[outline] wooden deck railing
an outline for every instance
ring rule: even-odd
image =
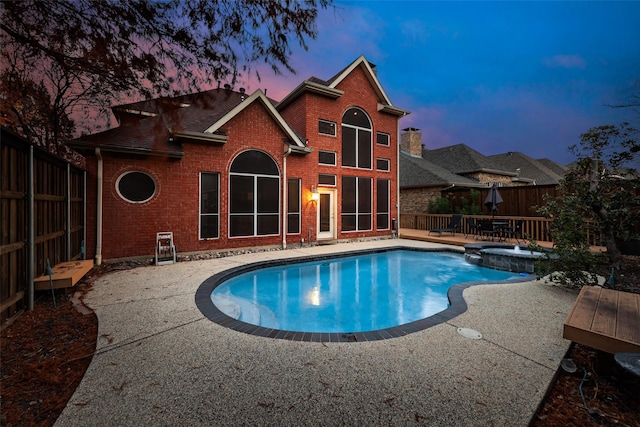
[[[542,217],[499,216],[492,217],[487,215],[465,215],[462,220],[462,230],[465,234],[470,233],[467,222],[467,218],[473,218],[477,220],[493,218],[503,221],[508,221],[513,228],[517,220],[523,220],[522,233],[525,238],[542,242],[552,242],[552,238],[549,231],[549,226],[552,220]],[[444,228],[448,225],[451,218],[451,214],[402,213],[400,216],[400,228],[414,229],[419,230],[428,230]],[[589,244],[593,246],[602,245],[600,236],[592,231],[592,227],[585,223]]]

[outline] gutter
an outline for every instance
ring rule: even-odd
[[[96,148],[95,153],[98,161],[97,168],[97,197],[96,206],[97,210],[96,217],[96,245],[95,264],[99,266],[102,262],[102,241],[103,211],[103,159],[100,148]]]

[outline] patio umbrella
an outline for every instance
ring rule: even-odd
[[[497,211],[499,206],[503,201],[503,200],[499,192],[497,183],[494,183],[492,187],[491,187],[487,196],[484,203],[488,210],[495,216],[495,212]]]

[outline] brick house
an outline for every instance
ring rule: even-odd
[[[557,185],[564,176],[565,168],[549,159],[533,159],[521,153],[513,152],[498,155],[486,156],[464,144],[460,144],[434,149],[427,149],[422,143],[422,134],[418,128],[404,128],[400,135],[400,153],[399,157],[400,179],[400,203],[401,213],[428,213],[428,207],[430,202],[442,197],[447,197],[447,192],[465,189],[485,189],[496,183],[500,186],[507,187],[550,185]]]
[[[315,77],[304,81],[280,102],[271,101],[260,89],[252,94],[225,87],[194,94],[165,99],[156,99],[114,107],[113,111],[119,123],[118,127],[72,141],[68,144],[87,157],[87,257],[95,257],[97,261],[154,255],[156,232],[171,231],[179,253],[191,253],[253,247],[284,247],[303,243],[391,236],[392,220],[398,216],[398,121],[409,112],[394,107],[377,79],[375,66],[361,56],[326,82]]]

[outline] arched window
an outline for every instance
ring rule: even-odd
[[[233,160],[230,171],[229,206],[229,236],[234,237],[268,235],[279,235],[280,215],[280,182],[278,166],[274,160],[267,154],[261,151],[249,150],[240,154]]]
[[[371,123],[366,113],[361,108],[349,108],[342,117],[342,166],[368,169],[372,169],[372,128]]]
[[[153,178],[148,173],[137,171],[132,171],[121,174],[116,183],[116,189],[119,195],[125,200],[131,203],[143,203],[151,199],[155,195],[156,189],[156,184]]]

